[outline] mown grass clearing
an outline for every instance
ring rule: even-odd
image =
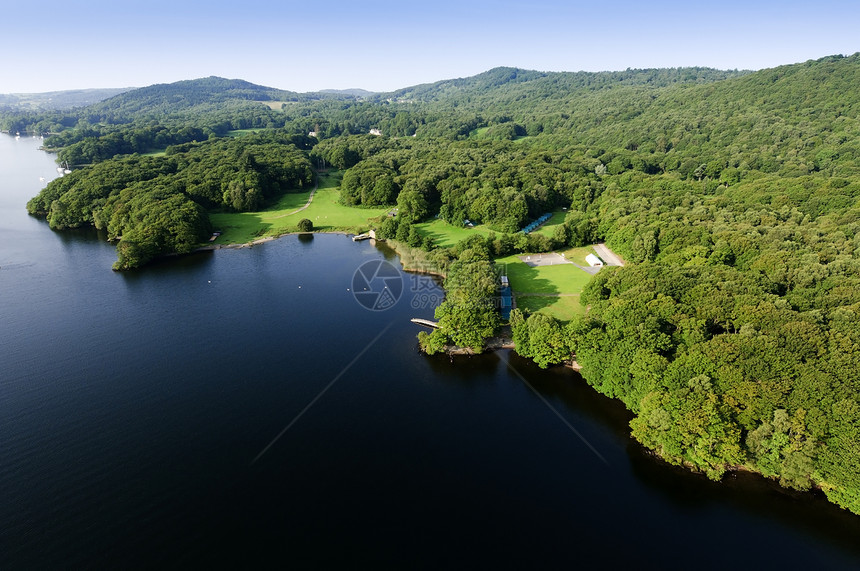
[[[559,252],[567,259],[577,264],[587,267],[590,266],[586,260],[586,256],[589,254],[595,254],[593,247],[589,246],[570,248]]]
[[[274,236],[296,231],[296,226],[299,220],[307,218],[313,222],[315,230],[324,231],[365,231],[368,227],[368,219],[375,217],[387,212],[387,208],[368,209],[347,207],[338,203],[340,192],[339,187],[342,173],[337,172],[319,174],[319,187],[310,206],[304,210],[296,212],[300,208],[304,207],[310,195],[310,191],[284,194],[272,207],[262,211],[239,213],[220,212],[210,214],[210,219],[215,229],[221,231],[222,235],[215,242],[219,244],[244,244],[263,237]]]
[[[551,297],[547,296],[516,296],[516,307],[524,312],[535,313],[540,312],[551,316],[561,321],[568,321],[574,318],[585,314],[585,309],[580,303],[580,294],[571,294],[573,295]]]
[[[583,314],[584,310],[579,304],[579,296],[592,276],[572,264],[561,264],[548,266],[530,267],[514,255],[496,259],[496,264],[503,264],[516,298],[517,308],[542,312],[562,320],[569,320],[575,316]]]
[[[548,237],[552,237],[555,227],[560,225],[564,222],[567,212],[568,211],[559,211],[553,213],[550,219],[538,229],[533,232],[544,235]]]
[[[437,247],[449,247],[453,246],[460,241],[477,234],[485,236],[493,232],[488,228],[480,224],[472,228],[454,226],[440,219],[437,219],[430,222],[424,222],[415,225],[422,236],[430,236]]]
[[[489,129],[489,127],[483,127],[472,130],[469,134],[469,138],[474,139],[482,139],[486,133]]]

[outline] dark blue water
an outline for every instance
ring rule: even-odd
[[[577,375],[566,369],[541,370],[508,352],[465,359],[427,358],[417,353],[412,317],[432,317],[432,307],[412,308],[416,292],[429,285],[405,274],[403,297],[388,311],[367,311],[349,292],[355,270],[366,260],[397,260],[391,252],[338,235],[293,236],[255,247],[170,259],[135,273],[113,273],[114,249],[91,231],[56,233],[24,211],[24,203],[55,173],[52,157],[36,150],[37,141],[1,136],[0,151],[0,568],[208,566],[385,567],[565,567],[578,565],[696,567],[807,565],[814,568],[842,568],[860,563],[860,520],[813,494],[788,494],[762,479],[741,475],[716,484],[653,460],[629,439],[625,409],[593,392]],[[547,403],[589,443],[569,429]]]

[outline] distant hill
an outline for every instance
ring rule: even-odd
[[[16,111],[56,111],[87,106],[129,91],[135,88],[125,87],[127,88],[113,88],[70,90],[35,93],[24,93],[0,94],[0,109]]]
[[[88,110],[91,115],[113,115],[118,113],[128,118],[155,111],[170,114],[189,110],[202,105],[222,104],[229,101],[253,101],[257,102],[298,101],[302,97],[297,93],[258,85],[242,80],[213,77],[187,80],[166,84],[156,84],[123,93],[90,106]]]
[[[258,85],[243,80],[212,77],[188,80],[165,84],[157,84],[128,91],[90,106],[86,110],[91,121],[120,122],[144,118],[162,118],[166,116],[186,116],[217,111],[222,113],[228,108],[235,111],[258,108],[262,104],[277,108],[279,103],[311,102],[322,99],[354,98],[343,94],[327,93],[300,93]]]
[[[522,95],[537,94],[543,96],[563,96],[577,90],[593,91],[599,89],[638,85],[654,87],[663,87],[676,84],[708,83],[751,73],[747,71],[729,71],[700,67],[659,69],[629,69],[625,71],[590,72],[544,72],[507,67],[498,67],[471,77],[444,80],[432,83],[403,88],[382,96],[389,98],[440,102],[446,100],[457,100],[460,95],[486,95],[496,92],[507,92],[510,100],[520,100]]]
[[[362,98],[366,98],[371,97],[378,94],[377,92],[373,92],[358,88],[352,88],[348,89],[344,89],[340,90],[334,89],[325,89],[318,92],[324,94],[343,95],[352,96]]]

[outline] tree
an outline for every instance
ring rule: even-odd
[[[436,310],[435,315],[439,325],[439,331],[459,347],[467,347],[479,353],[484,349],[484,340],[493,334],[500,320],[495,306],[496,290],[496,276],[491,262],[484,260],[476,260],[467,262],[459,260],[451,264],[445,282],[446,298]]]
[[[570,340],[561,324],[553,317],[540,313],[534,313],[526,319],[518,309],[514,309],[511,313],[510,323],[517,353],[522,356],[532,358],[541,368],[545,368],[552,364],[559,364],[571,357]]]
[[[297,224],[298,231],[305,233],[309,232],[313,232],[314,228],[313,222],[306,218],[300,220]]]

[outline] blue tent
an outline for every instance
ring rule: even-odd
[[[510,287],[502,287],[500,291],[501,295],[501,303],[500,312],[502,319],[509,320],[512,307],[512,295]]]
[[[533,222],[524,227],[521,232],[525,234],[528,234],[538,228],[552,217],[552,213],[546,213]]]

